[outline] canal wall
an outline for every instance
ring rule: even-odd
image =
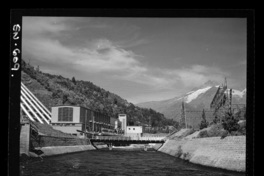
[[[29,150],[29,156],[32,157],[36,157],[38,156],[35,151],[41,150],[41,154],[40,156],[47,156],[58,155],[62,154],[78,152],[90,150],[95,150],[95,148],[93,147],[88,139],[74,138],[57,137],[49,136],[39,136],[37,141],[35,140],[31,140],[30,143],[32,146]]]
[[[189,162],[206,166],[219,168],[229,170],[241,172],[245,172],[246,162],[246,136],[229,136],[222,139],[219,137],[197,138],[189,139],[191,138],[168,139],[158,151],[183,159],[188,160]]]
[[[22,156],[26,158],[29,157],[48,156],[64,154],[68,153],[79,152],[89,150],[95,150],[95,149],[91,144],[89,139],[81,138],[76,137],[65,134],[60,135],[60,133],[58,133],[52,132],[58,136],[54,136],[50,135],[50,136],[43,134],[42,133],[37,130],[39,130],[34,124],[26,123],[25,124],[21,124],[20,141],[20,156]]]
[[[95,150],[95,148],[91,145],[77,145],[73,146],[53,146],[38,148],[36,148],[36,150],[40,150],[44,153],[40,155],[41,157],[46,156],[50,156],[64,154],[78,152],[86,151],[91,150]],[[29,152],[29,156],[32,157],[38,157],[38,155],[37,154],[33,152]]]

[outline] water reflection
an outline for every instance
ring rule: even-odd
[[[96,151],[90,151],[59,156],[47,157],[42,161],[35,159],[30,161],[26,164],[22,163],[24,166],[22,175],[30,175],[39,176],[45,175],[49,176],[58,175],[76,175],[80,176],[84,175],[117,176],[133,176],[137,175],[142,176],[199,176],[241,176],[245,174],[204,167],[192,164],[180,159],[158,152],[132,151],[98,150]]]

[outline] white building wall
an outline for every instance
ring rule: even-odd
[[[80,107],[73,107],[73,122],[78,123],[80,122]]]
[[[51,118],[51,122],[54,123],[58,122],[58,107],[52,107],[52,112],[51,110],[52,117]]]
[[[137,140],[141,138],[142,132],[142,127],[140,126],[127,126],[127,130],[125,131],[128,133],[124,134],[134,140]]]
[[[142,132],[142,126],[127,126],[127,131],[126,129],[127,133],[128,134],[141,134]]]
[[[127,118],[126,114],[120,114],[119,113],[118,118],[121,122],[122,126],[121,124],[121,129],[124,130],[124,131],[126,135],[127,125]]]
[[[57,107],[52,107],[52,113],[51,111],[52,117],[51,122],[54,123],[79,123],[80,121],[80,107],[68,106],[59,106]],[[72,122],[68,121],[64,121],[66,122],[62,121],[58,122],[58,110],[59,108],[63,108],[64,107],[68,107],[73,108],[73,120]]]

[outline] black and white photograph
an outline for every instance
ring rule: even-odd
[[[16,159],[16,163],[9,162],[9,171],[16,166],[20,176],[26,176],[145,176],[245,176],[250,169],[253,160],[249,151],[253,143],[252,125],[254,101],[254,57],[252,10],[193,10],[180,11],[172,10],[166,16],[166,10],[161,11],[141,10],[137,11],[125,10],[120,14],[113,11],[113,15],[105,9],[84,13],[78,14],[78,10],[61,11],[51,10],[12,10],[11,19],[10,80],[10,91],[9,125],[9,141],[10,161]]]

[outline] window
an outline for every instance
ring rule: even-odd
[[[58,121],[73,121],[73,108],[69,107],[62,107],[64,108],[59,108]]]
[[[135,128],[132,129],[135,130]]]
[[[130,128],[129,129],[130,131]]]
[[[87,112],[87,124],[91,119],[92,121],[92,114],[90,113],[93,113],[89,110],[85,111]]]
[[[80,110],[80,122],[85,123],[85,119],[87,116],[87,110],[85,108],[81,107]]]

